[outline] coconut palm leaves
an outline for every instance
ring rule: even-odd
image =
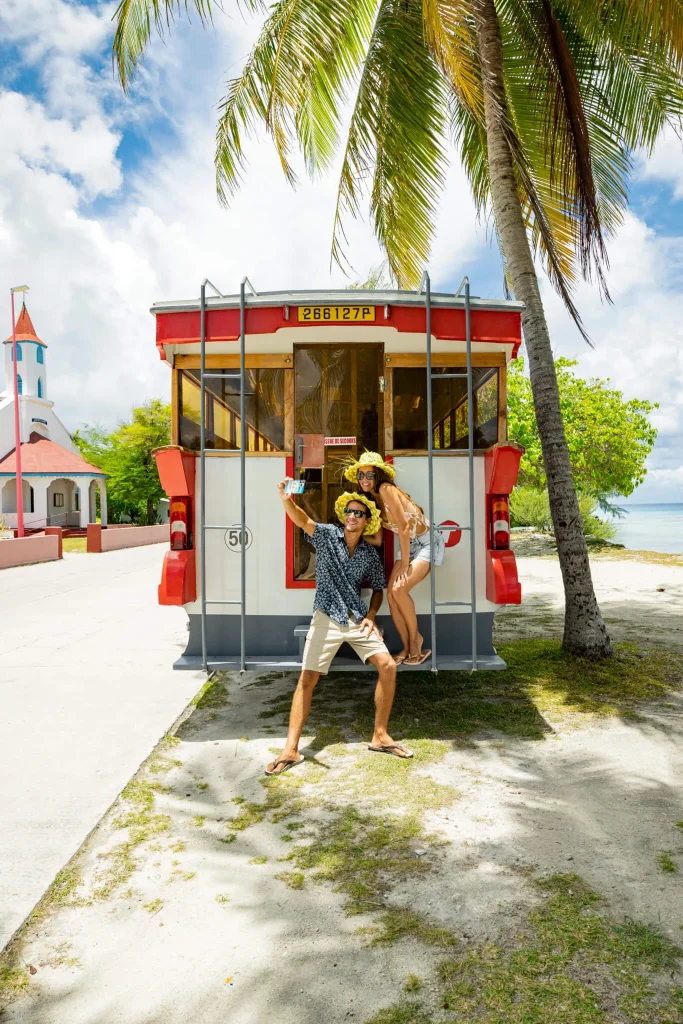
[[[230,82],[221,108],[216,141],[217,188],[221,201],[227,204],[238,188],[245,166],[244,139],[264,125],[272,137],[288,181],[297,183],[292,154],[298,149],[311,176],[329,169],[345,134],[332,245],[333,258],[344,266],[344,225],[349,216],[356,217],[369,196],[376,234],[386,252],[393,275],[402,286],[415,286],[427,261],[447,162],[449,125],[468,175],[479,211],[490,211],[483,91],[470,0],[276,0],[240,76]],[[580,327],[570,291],[578,275],[595,276],[604,288],[605,237],[617,227],[625,207],[630,148],[641,145],[652,146],[665,121],[682,116],[683,5],[676,0],[496,0],[501,27],[507,107],[504,123],[527,227],[554,284]],[[127,87],[154,28],[163,35],[179,14],[194,9],[204,23],[212,16],[212,0],[121,0],[113,51],[122,83]],[[261,0],[243,0],[253,10]]]

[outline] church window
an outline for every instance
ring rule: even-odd
[[[74,494],[75,510],[76,511],[80,511],[80,494],[79,490],[76,490]]]
[[[39,398],[43,398],[42,379],[38,378],[37,385],[37,397]]]
[[[53,495],[53,507],[64,507],[64,494],[60,492],[55,492]]]
[[[23,357],[22,353],[22,349],[21,345],[17,343],[16,347],[17,355],[17,362],[22,361]],[[13,348],[12,350],[12,360],[13,358]]]
[[[23,386],[22,379],[21,375],[17,375],[17,386],[18,394],[22,396],[23,390]]]
[[[37,346],[37,362],[38,364],[42,364],[44,363],[44,359],[43,350],[41,346],[39,346],[41,345]]]

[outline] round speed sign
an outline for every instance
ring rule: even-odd
[[[241,551],[242,545],[242,532],[240,523],[230,527],[225,531],[224,538],[224,542],[229,550],[237,552]],[[245,530],[245,539],[244,544],[245,550],[251,546],[253,539],[252,531],[247,527]]]

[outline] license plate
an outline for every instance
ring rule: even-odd
[[[331,306],[298,306],[298,322],[304,322],[375,322],[375,306],[341,305],[333,305]]]

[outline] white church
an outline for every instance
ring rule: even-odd
[[[82,458],[66,429],[54,411],[54,404],[48,396],[46,345],[37,335],[25,304],[16,322],[17,354],[24,520],[25,528],[41,530],[48,526],[82,528],[95,521],[96,493],[99,489],[102,526],[107,524],[106,474]],[[14,380],[13,345],[10,336],[4,342],[5,390],[0,393],[0,515],[9,529],[17,526]]]

